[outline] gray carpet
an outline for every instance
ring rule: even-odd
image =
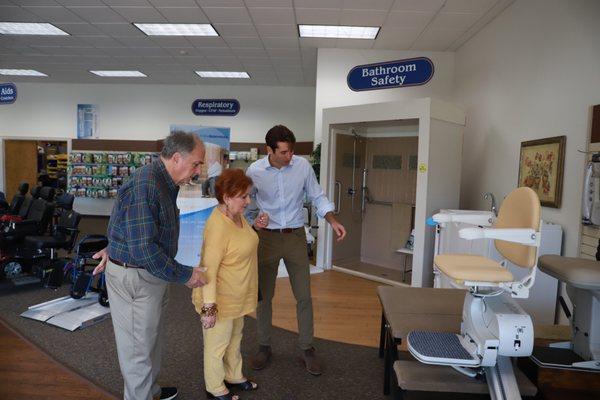
[[[298,358],[299,352],[296,347],[296,334],[274,327],[273,336],[273,359],[271,365],[263,371],[253,371],[245,366],[244,371],[259,384],[260,388],[255,392],[242,393],[242,399],[384,399],[382,392],[383,361],[378,358],[377,349],[323,340],[316,340],[315,346],[326,363],[326,371],[321,377],[313,377],[307,373]],[[57,360],[104,389],[118,396],[122,396],[122,380],[119,369],[112,326],[110,319],[83,330],[72,332],[18,316],[30,306],[68,294],[66,286],[59,290],[39,289],[0,295],[0,317],[19,332]],[[202,369],[202,335],[198,317],[193,308],[190,298],[190,290],[180,285],[172,285],[165,328],[166,335],[162,369],[159,380],[163,385],[178,386],[180,393],[179,399],[205,399]],[[256,350],[255,319],[246,317],[242,352],[245,359]]]

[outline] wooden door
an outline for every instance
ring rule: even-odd
[[[19,184],[24,181],[29,183],[31,189],[37,182],[37,142],[29,140],[4,140],[4,161],[5,183],[5,192],[7,200],[10,204],[13,196],[17,193]]]

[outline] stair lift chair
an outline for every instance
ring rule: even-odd
[[[566,310],[567,316],[571,319],[572,337],[571,342],[563,342],[551,344],[549,348],[536,347],[532,358],[539,364],[554,367],[562,368],[591,370],[600,372],[600,261],[551,255],[545,255],[539,258],[539,266],[540,270],[566,284],[567,293],[573,304],[573,310],[572,314]]]
[[[493,239],[497,250],[505,258],[500,263],[482,256],[469,254],[445,254],[435,256],[434,263],[442,273],[468,288],[463,308],[461,334],[414,331],[407,336],[408,349],[415,358],[423,363],[451,366],[460,372],[473,377],[485,375],[492,399],[521,399],[510,357],[529,357],[533,349],[534,334],[532,320],[513,298],[527,298],[534,282],[537,266],[537,256],[540,240],[540,202],[536,193],[530,188],[522,187],[511,192],[504,201],[492,228],[475,227],[460,229],[459,236],[464,239]],[[507,261],[530,270],[523,279],[516,280],[506,266]]]

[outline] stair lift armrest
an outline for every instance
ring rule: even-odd
[[[432,216],[433,221],[439,224],[451,223],[464,223],[481,226],[491,226],[492,222],[492,218],[490,217],[489,213],[480,213],[473,212],[469,213],[437,213]]]
[[[494,239],[517,243],[525,245],[539,247],[539,232],[537,232],[533,229],[527,228],[477,228],[464,228],[459,230],[459,237],[466,240],[485,239]]]

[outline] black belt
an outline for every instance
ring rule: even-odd
[[[297,230],[302,229],[302,227],[297,227],[299,228],[286,228],[274,229],[262,228],[263,230],[271,232],[284,233],[291,233]]]
[[[145,269],[142,267],[137,266],[130,264],[121,262],[110,257],[109,256],[109,261],[116,265],[126,268]]]

